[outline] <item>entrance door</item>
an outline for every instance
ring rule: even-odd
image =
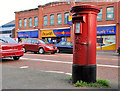
[[[57,38],[52,38],[52,44],[57,44]]]

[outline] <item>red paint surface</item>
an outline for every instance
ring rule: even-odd
[[[96,63],[96,39],[97,23],[97,13],[101,10],[97,7],[95,7],[88,5],[80,5],[82,6],[78,6],[72,7],[71,13],[72,11],[73,15],[72,18],[73,22],[74,30],[75,31],[76,28],[75,27],[76,21],[78,24],[78,22],[82,23],[80,24],[80,28],[81,32],[76,34],[77,33],[74,32],[74,36],[73,51],[73,64],[82,65],[95,65]],[[76,15],[74,17],[74,14],[78,14]]]

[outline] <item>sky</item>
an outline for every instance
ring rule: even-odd
[[[36,8],[38,8],[38,5],[43,5],[50,2],[57,1],[59,0],[0,0],[0,26],[1,26],[13,20],[15,20],[15,13],[13,12],[17,11],[26,10]]]

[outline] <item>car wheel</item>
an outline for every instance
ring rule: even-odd
[[[57,49],[57,53],[60,53],[60,51],[61,50]]]
[[[23,49],[24,53],[26,53],[26,50],[24,46]]]
[[[37,52],[34,52],[34,54],[37,54]]]
[[[41,54],[44,54],[44,49],[42,48],[40,48],[38,52]]]
[[[55,54],[55,52],[50,53],[53,54]]]
[[[21,58],[16,56],[12,58],[15,60],[19,60]]]

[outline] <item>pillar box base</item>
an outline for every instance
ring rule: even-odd
[[[84,81],[88,83],[93,83],[91,82],[95,83],[96,81],[96,65],[79,65],[73,64],[72,67],[72,83],[76,83],[76,82],[81,80]]]

